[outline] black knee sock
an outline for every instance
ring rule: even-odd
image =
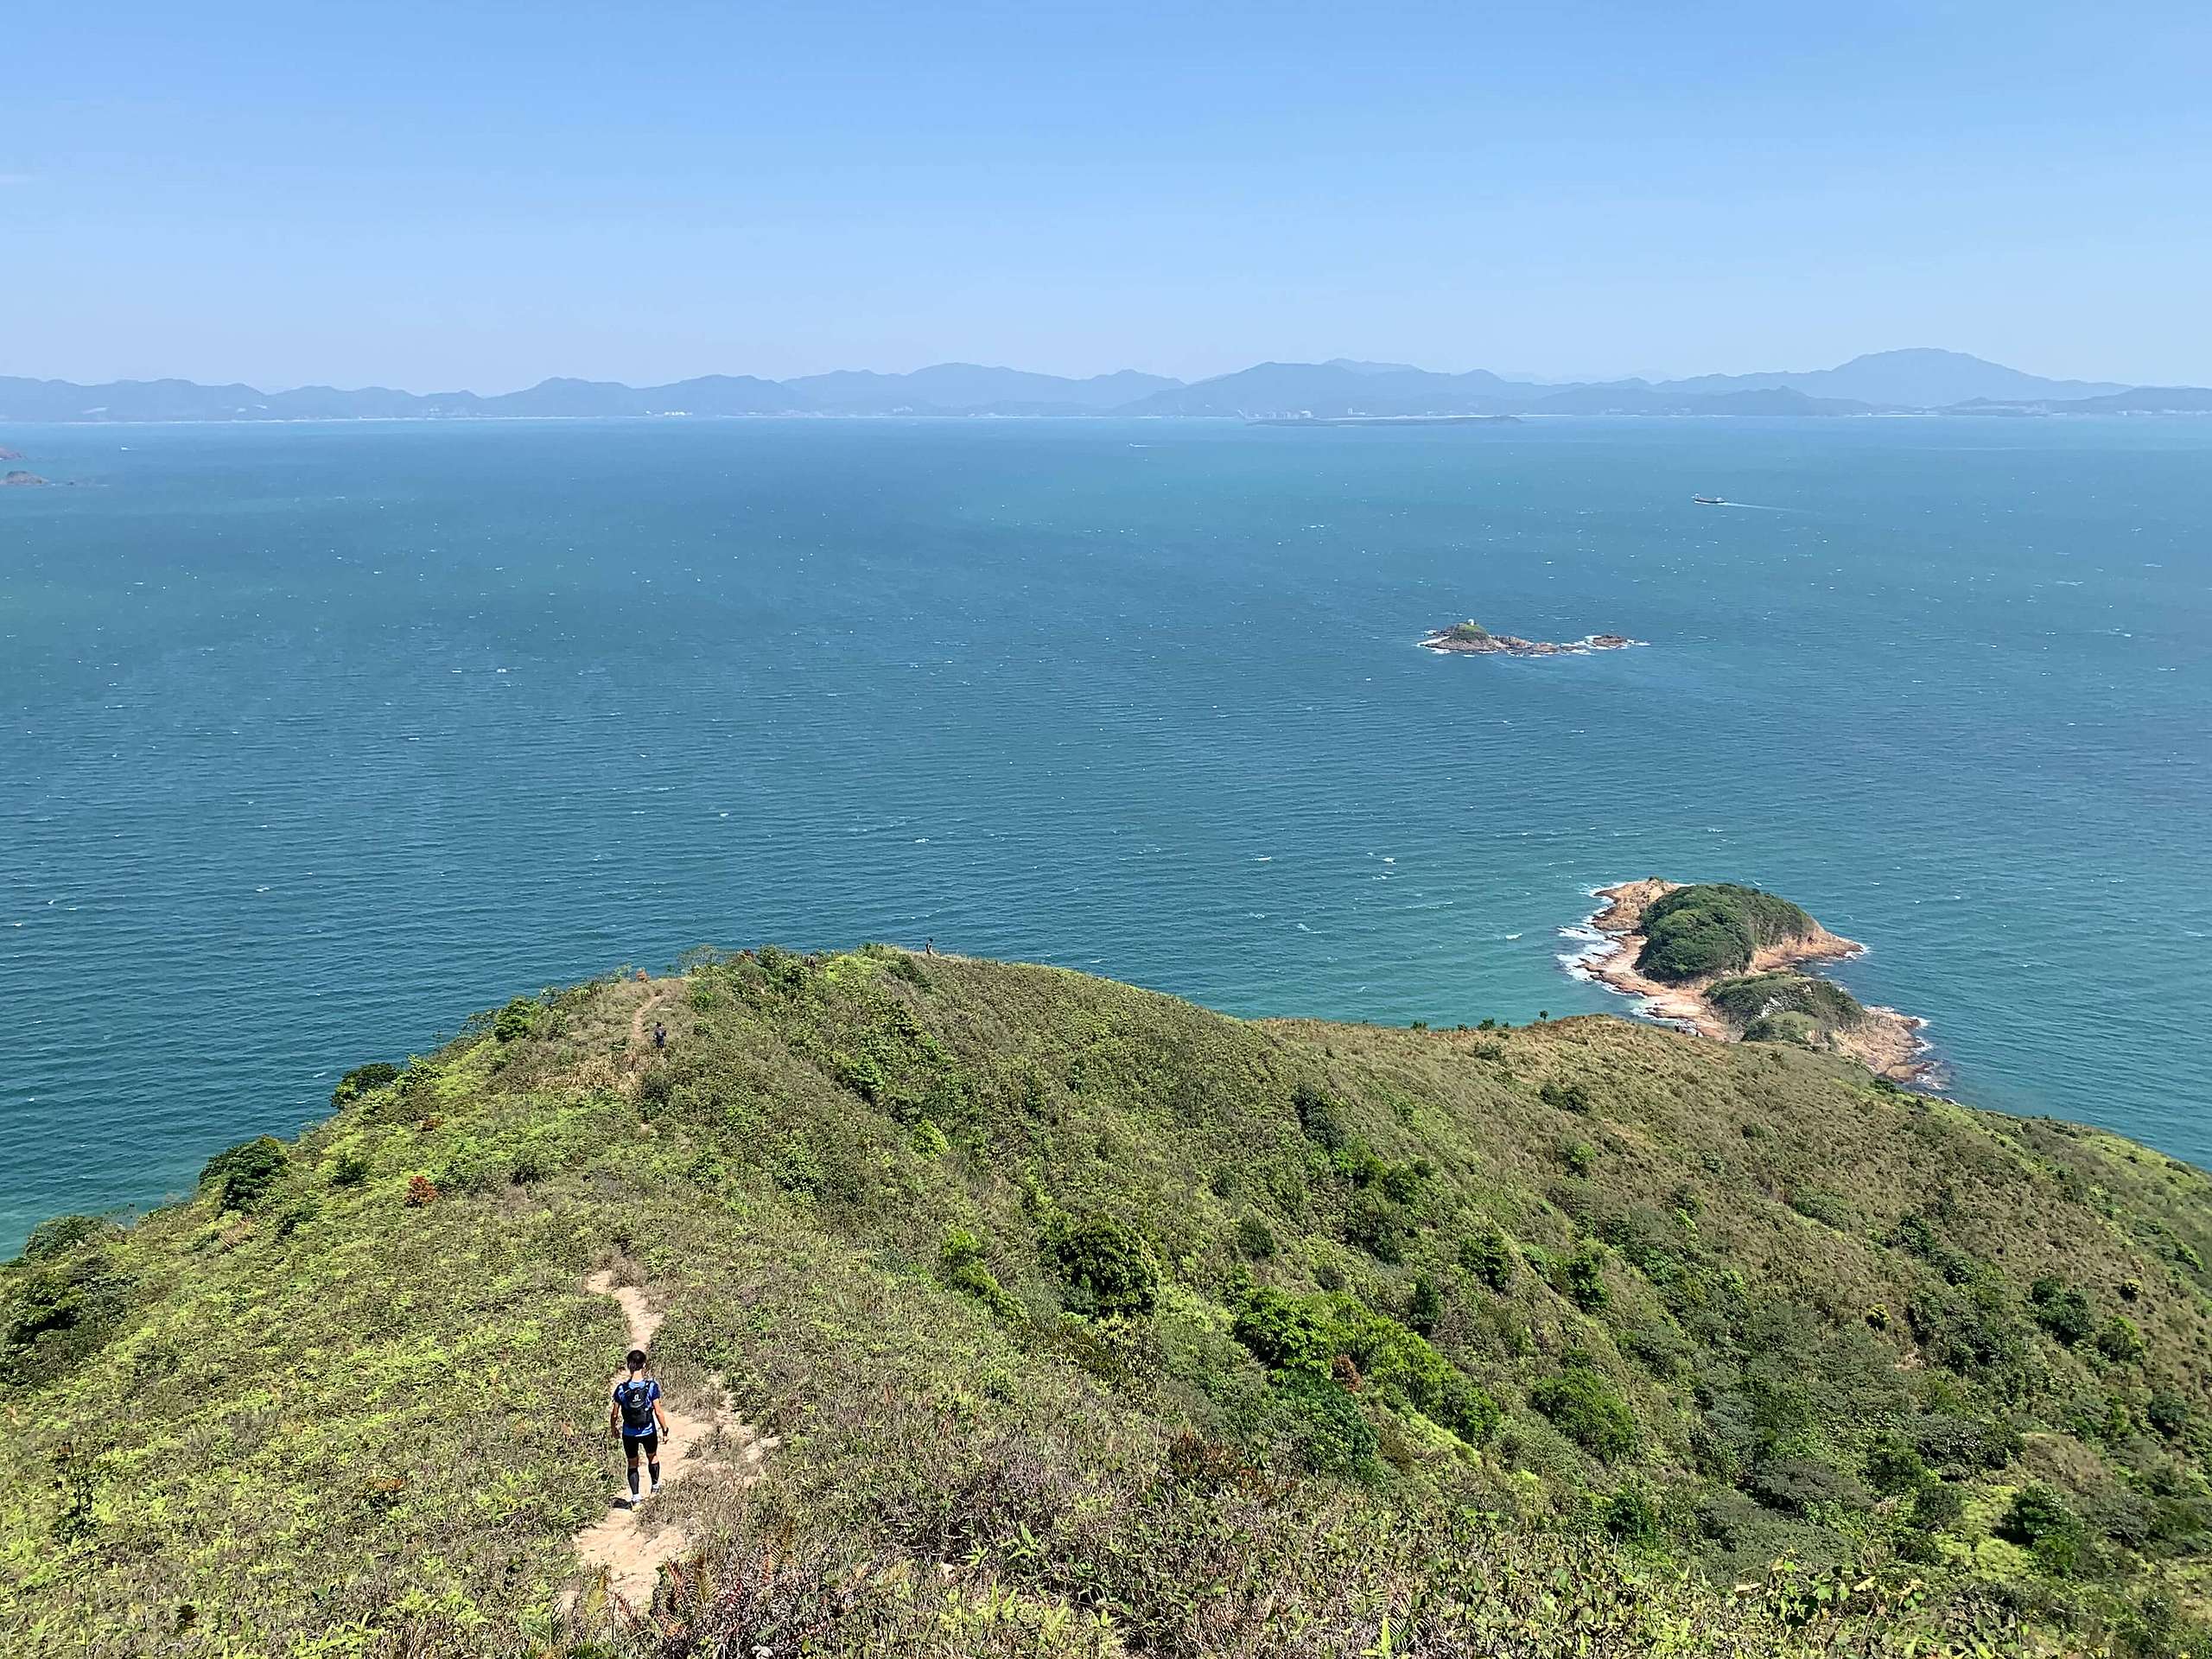
[[[657,1488],[661,1479],[660,1467],[657,1459],[648,1459],[648,1468],[652,1485]]]
[[[637,1462],[633,1460],[627,1465],[627,1478],[630,1494],[634,1500],[639,1495],[639,1469]]]

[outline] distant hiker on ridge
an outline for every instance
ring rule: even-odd
[[[633,1508],[640,1502],[639,1462],[641,1452],[645,1459],[652,1491],[657,1491],[661,1480],[658,1451],[669,1427],[660,1403],[662,1391],[658,1382],[649,1375],[647,1354],[641,1349],[632,1349],[626,1357],[626,1371],[617,1376],[613,1385],[608,1421],[609,1433],[620,1434],[626,1459],[629,1505]]]

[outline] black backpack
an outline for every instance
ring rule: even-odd
[[[617,1383],[613,1392],[621,1414],[623,1425],[626,1429],[650,1430],[654,1425],[652,1404],[652,1386],[650,1379],[642,1377]]]

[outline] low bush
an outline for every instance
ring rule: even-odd
[[[1344,1147],[1347,1139],[1334,1100],[1324,1091],[1312,1085],[1300,1084],[1294,1091],[1293,1103],[1302,1132],[1325,1151],[1334,1152]]]
[[[354,1068],[341,1077],[332,1093],[331,1103],[334,1108],[340,1108],[365,1094],[397,1081],[402,1074],[399,1066],[385,1062],[373,1062]]]
[[[497,1012],[492,1022],[493,1035],[504,1045],[537,1034],[549,1011],[537,999],[518,997],[512,1000]]]
[[[2031,1312],[2038,1325],[2056,1339],[2069,1345],[2077,1344],[2089,1338],[2093,1328],[2093,1317],[2085,1294],[2055,1276],[2044,1276],[2034,1281],[2030,1292]]]
[[[2107,1359],[2118,1364],[2140,1361],[2145,1351],[2140,1327],[2125,1315],[2112,1315],[2099,1329],[2096,1337],[2097,1350]]]
[[[1425,1337],[1432,1335],[1443,1313],[1443,1297],[1435,1281],[1425,1273],[1415,1276],[1408,1300],[1405,1323],[1414,1331]]]
[[[1593,1312],[1607,1305],[1609,1294],[1604,1276],[1606,1255],[1605,1248],[1596,1240],[1586,1240],[1572,1255],[1560,1259],[1554,1268],[1554,1287],[1584,1312]]]
[[[1927,1465],[1916,1448],[1897,1434],[1886,1431],[1876,1436],[1867,1448],[1865,1459],[1867,1483],[1877,1491],[1892,1497],[1915,1491],[1931,1478]]]
[[[1256,1261],[1270,1259],[1276,1255],[1278,1245],[1273,1231],[1263,1220],[1255,1216],[1247,1215],[1239,1219],[1236,1233],[1237,1247],[1242,1255]]]
[[[200,1173],[201,1185],[215,1183],[224,1209],[250,1210],[261,1202],[283,1177],[291,1163],[288,1147],[273,1137],[263,1136],[233,1146],[209,1160]]]
[[[1278,1374],[1268,1385],[1264,1434],[1292,1455],[1298,1465],[1313,1473],[1348,1478],[1367,1478],[1376,1472],[1377,1432],[1351,1397],[1332,1381],[1301,1372]]]
[[[1159,1268],[1150,1248],[1135,1230],[1114,1217],[1099,1215],[1072,1222],[1060,1221],[1051,1232],[1048,1243],[1056,1264],[1073,1293],[1077,1311],[1109,1315],[1150,1313],[1156,1300]]]
[[[1825,1510],[1849,1511],[1866,1508],[1866,1491],[1853,1477],[1817,1459],[1804,1456],[1780,1455],[1760,1459],[1744,1483],[1746,1491],[1760,1503],[1784,1513],[1809,1518]]]
[[[1272,1370],[1325,1374],[1333,1352],[1334,1324],[1319,1299],[1298,1298],[1271,1288],[1261,1287],[1250,1293],[1236,1313],[1232,1327],[1233,1335],[1257,1360]]]
[[[2055,1491],[2038,1482],[2021,1487],[1993,1530],[1997,1535],[2029,1550],[2045,1570],[2061,1577],[2076,1570],[2082,1563],[2087,1532],[2081,1521]]]
[[[1027,1317],[1018,1300],[1004,1289],[985,1263],[985,1248],[982,1240],[969,1230],[956,1227],[946,1230],[940,1249],[941,1276],[945,1284],[980,1300],[1002,1320],[1020,1324]]]
[[[1530,1403],[1580,1446],[1602,1460],[1613,1461],[1634,1452],[1641,1439],[1633,1413],[1608,1377],[1586,1366],[1575,1365],[1539,1382],[1530,1391]]]
[[[1459,1252],[1459,1266],[1494,1292],[1503,1294],[1510,1288],[1518,1262],[1511,1243],[1501,1230],[1492,1227],[1462,1242]]]
[[[1539,1096],[1547,1105],[1578,1115],[1589,1115],[1595,1110],[1594,1098],[1587,1086],[1580,1080],[1550,1080],[1542,1084],[1539,1090]]]
[[[119,1237],[121,1230],[103,1217],[92,1215],[74,1214],[56,1217],[33,1228],[22,1251],[22,1259],[29,1262],[42,1262],[63,1255],[88,1243]]]

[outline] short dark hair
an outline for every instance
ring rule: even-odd
[[[632,1349],[626,1355],[626,1363],[632,1369],[641,1368],[646,1363],[647,1355],[643,1349]]]

